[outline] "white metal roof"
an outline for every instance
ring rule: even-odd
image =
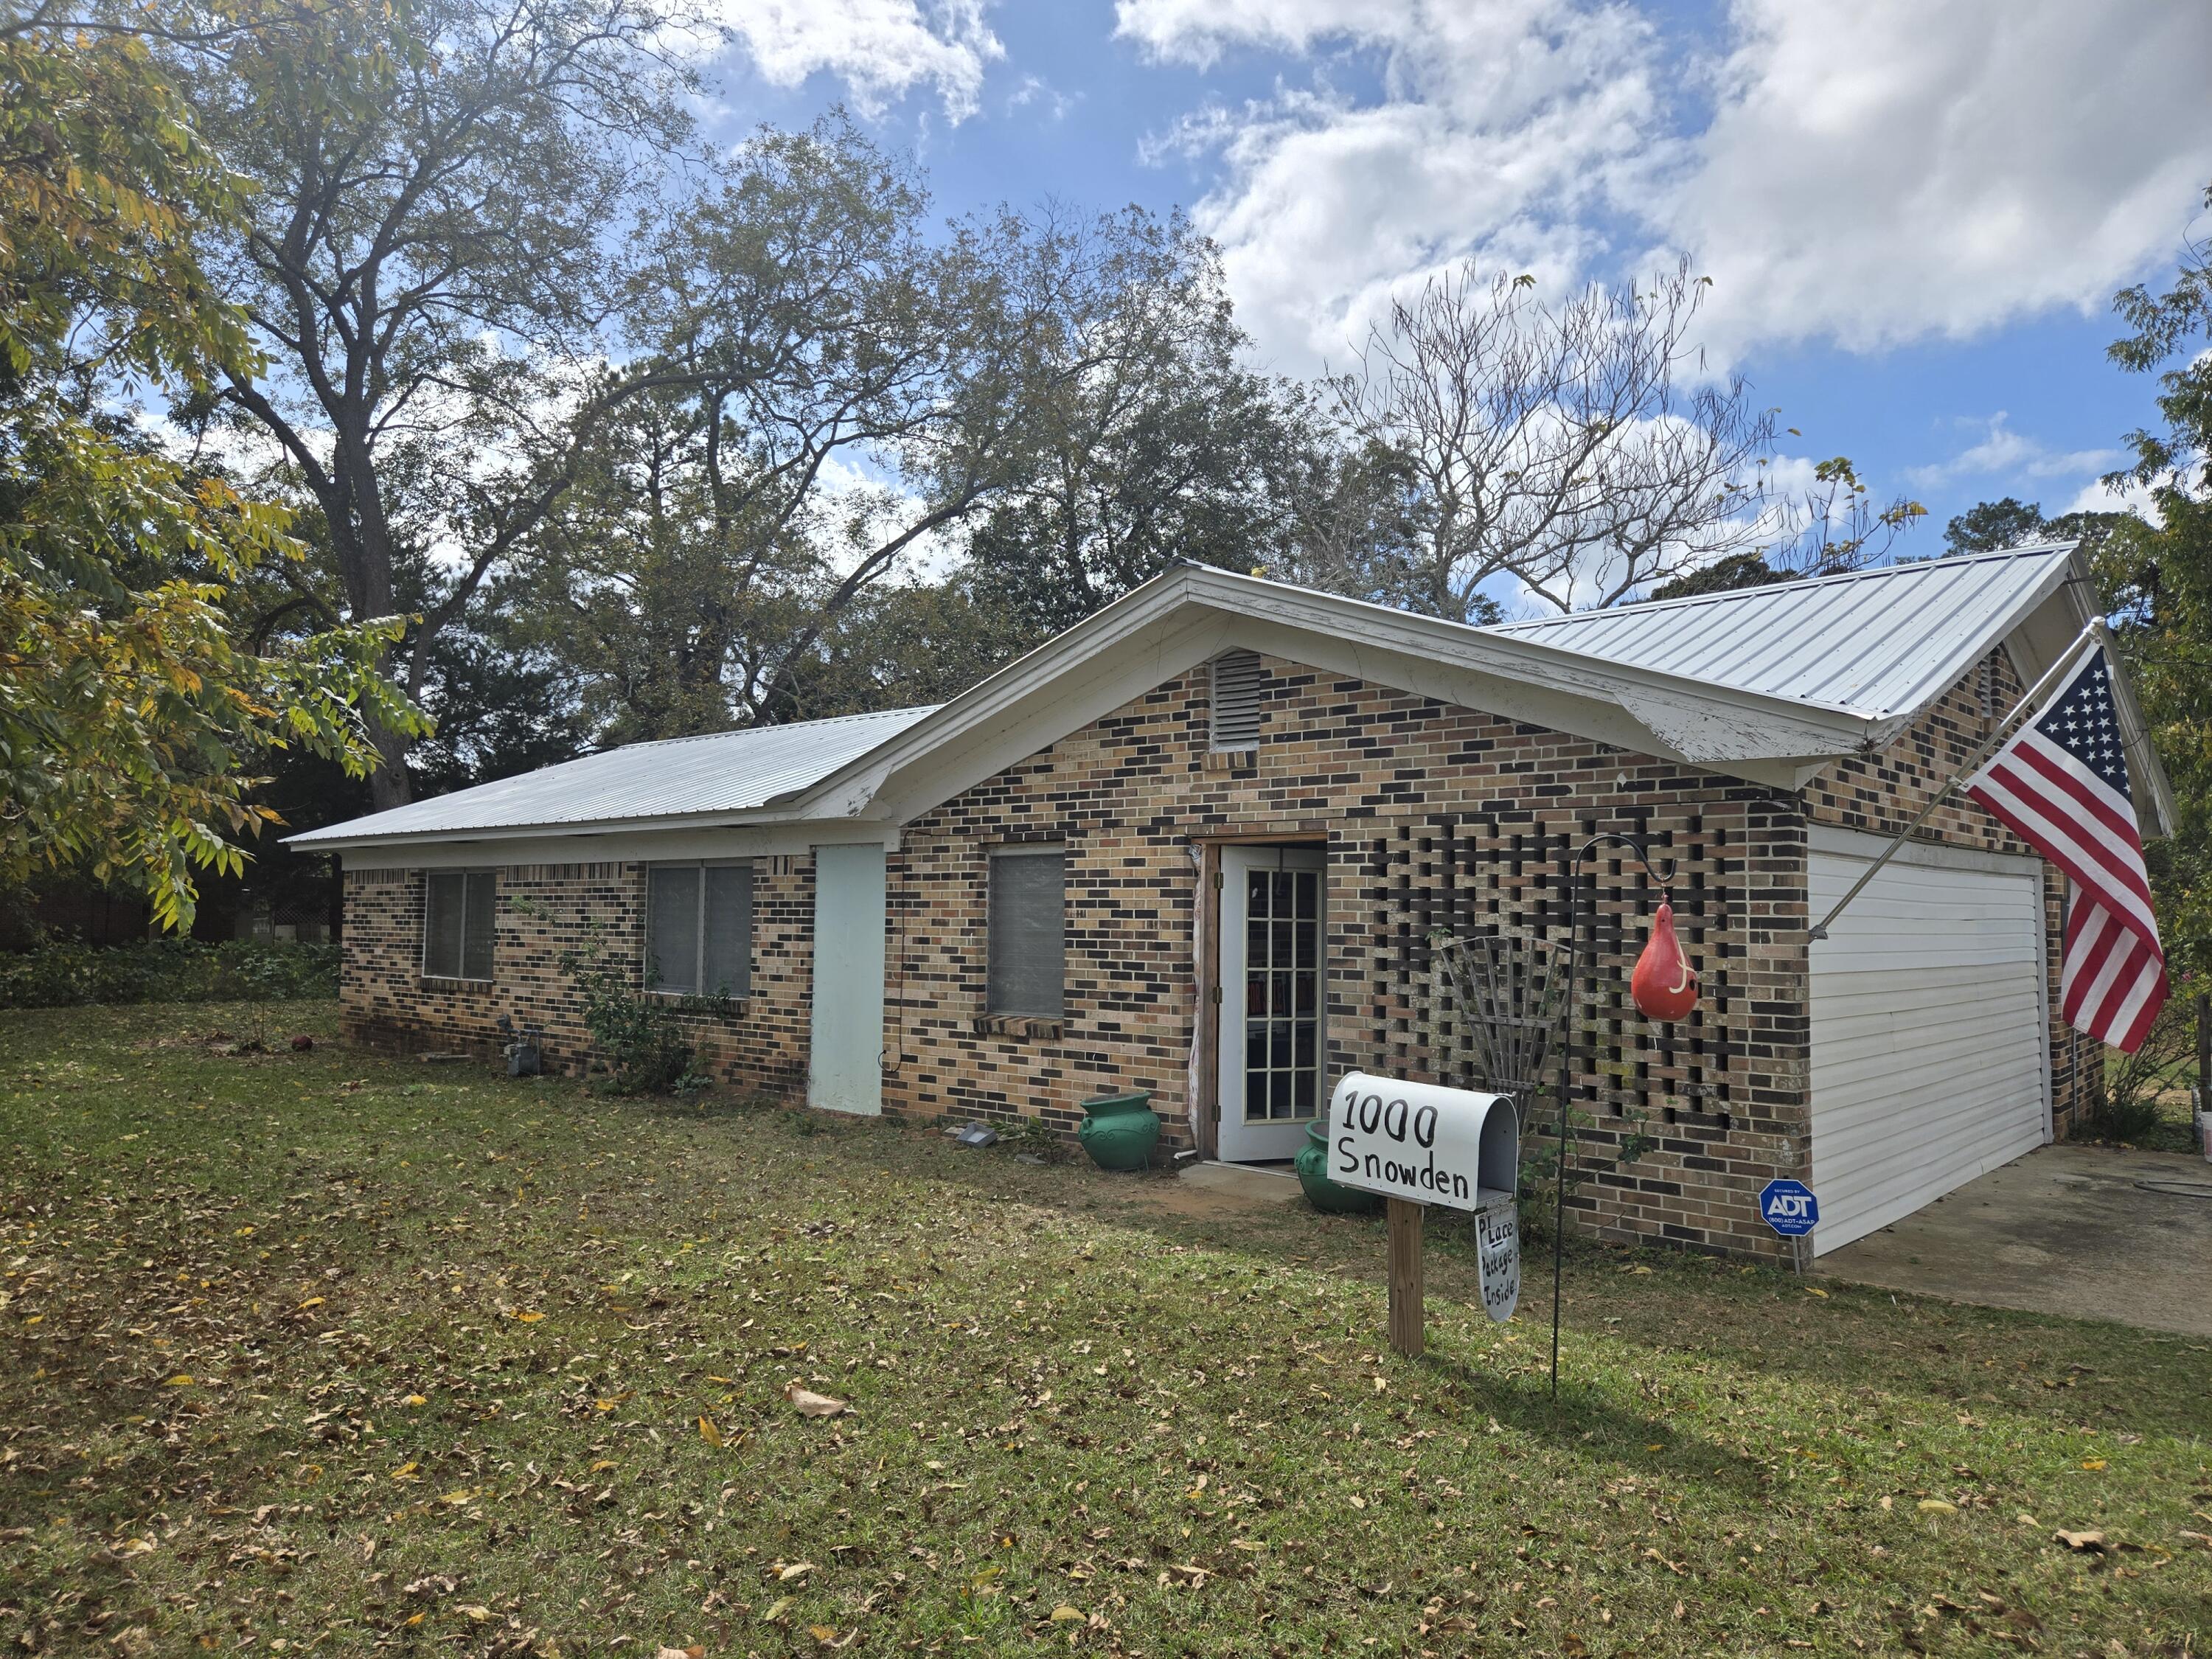
[[[1837,576],[1498,625],[1486,630],[1601,658],[1607,662],[1883,717],[1914,713],[1946,690],[2068,576],[2073,544],[2053,544],[1877,568]]]
[[[694,817],[746,811],[807,787],[933,712],[933,705],[631,744],[293,836],[290,844],[305,847],[398,836],[435,836],[590,823]]]

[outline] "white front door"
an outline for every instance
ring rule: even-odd
[[[1316,847],[1231,847],[1221,849],[1218,1158],[1225,1163],[1289,1160],[1304,1144],[1309,1127],[1327,1109],[1322,1074],[1325,1052],[1325,850]]]
[[[882,845],[832,845],[816,848],[816,888],[808,1103],[813,1107],[870,1115],[880,1114],[884,1009],[886,859]]]

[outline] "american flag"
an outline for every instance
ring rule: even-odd
[[[2168,993],[2109,664],[2101,645],[2087,653],[2040,716],[2012,737],[1963,787],[1966,793],[2066,872],[2075,889],[2065,920],[2060,1007],[2068,1022],[2088,1036],[2132,1054],[2142,1045]]]

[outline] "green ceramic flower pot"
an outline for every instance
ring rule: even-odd
[[[1375,1212],[1383,1206],[1380,1195],[1341,1186],[1327,1174],[1328,1154],[1327,1122],[1318,1121],[1309,1128],[1307,1141],[1294,1158],[1294,1169],[1307,1199],[1315,1209],[1324,1213],[1364,1214]]]
[[[1110,1170],[1134,1170],[1146,1168],[1161,1131],[1160,1119],[1150,1107],[1150,1091],[1141,1091],[1082,1102],[1086,1116],[1077,1130],[1079,1142],[1099,1168]]]

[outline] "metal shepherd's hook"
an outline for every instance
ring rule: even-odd
[[[1610,844],[1626,848],[1641,867],[1647,880],[1670,890],[1678,868],[1674,860],[1666,860],[1664,874],[1655,868],[1642,839],[1620,832],[1605,831],[1589,837],[1570,859],[1563,845],[1561,869],[1567,910],[1566,985],[1562,1004],[1558,1089],[1559,1098],[1558,1146],[1555,1164],[1554,1267],[1551,1352],[1551,1396],[1555,1402],[1559,1386],[1559,1358],[1563,1272],[1565,1204],[1569,1152],[1573,1016],[1577,1003],[1577,896],[1583,866],[1600,847]]]

